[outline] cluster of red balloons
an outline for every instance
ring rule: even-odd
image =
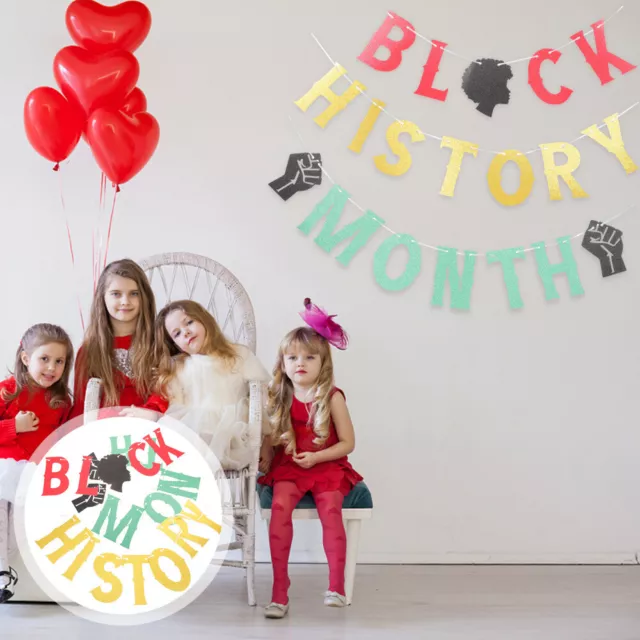
[[[56,164],[69,157],[82,136],[88,143],[99,167],[114,185],[126,183],[144,167],[155,151],[159,138],[158,121],[146,111],[147,103],[144,93],[136,86],[139,76],[139,64],[133,53],[147,37],[151,26],[150,10],[141,2],[129,1],[110,7],[103,6],[93,0],[74,0],[66,11],[66,27],[77,46],[67,46],[58,52],[54,60],[54,76],[63,94],[50,87],[38,87],[27,96],[24,109],[24,121],[28,140],[38,153]]]

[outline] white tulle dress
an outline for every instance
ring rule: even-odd
[[[249,381],[269,382],[271,376],[250,349],[241,345],[234,345],[238,357],[234,366],[230,370],[228,364],[217,356],[192,355],[184,359],[172,381],[168,384],[169,407],[165,415],[182,423],[196,432],[210,448],[224,469],[242,469],[251,463],[253,454],[249,440]],[[263,418],[262,431],[264,435],[269,432],[268,422]]]

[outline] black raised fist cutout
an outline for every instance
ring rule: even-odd
[[[89,480],[97,480],[98,482],[86,485],[91,489],[98,487],[97,495],[84,494],[77,497],[72,502],[77,512],[80,513],[88,508],[103,504],[106,496],[107,484],[112,491],[122,492],[123,484],[131,480],[131,475],[128,469],[128,460],[126,456],[118,454],[110,454],[98,460],[94,453],[89,456],[92,460],[89,475]]]
[[[308,190],[322,182],[322,170],[321,155],[318,153],[299,153],[290,155],[287,164],[285,172],[282,176],[271,182],[269,186],[285,201],[298,192]]]
[[[582,245],[587,251],[599,259],[603,278],[626,271],[626,267],[622,258],[623,248],[622,236],[623,232],[604,223],[600,223],[596,221],[591,221],[587,230],[584,235]]]

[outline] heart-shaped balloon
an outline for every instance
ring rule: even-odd
[[[67,99],[80,105],[87,117],[97,108],[119,108],[136,85],[139,75],[139,65],[137,59],[131,53],[124,51],[96,54],[75,46],[69,46],[60,50],[54,60],[54,75],[63,93]]]
[[[147,110],[147,100],[145,95],[142,90],[137,87],[125,98],[124,104],[120,108],[121,111],[128,115],[134,115]]]
[[[58,163],[67,158],[76,146],[79,140],[84,123],[84,116],[79,109],[67,101],[65,97],[53,88],[47,87],[39,87],[31,92],[27,97],[24,107],[24,124],[28,140],[35,150],[48,160]]]
[[[156,149],[159,139],[159,126],[157,121],[151,114],[144,112],[129,116],[119,111],[111,109],[98,109],[90,115],[86,132],[87,139],[97,163],[106,176],[116,185],[124,184],[136,175],[147,163]]]
[[[66,14],[66,22],[69,33],[75,42],[89,51],[96,53],[101,53],[118,50],[134,51],[140,46],[147,36],[151,27],[151,15],[149,10],[142,2],[130,1],[113,6],[104,6],[92,0],[76,0],[69,5]]]

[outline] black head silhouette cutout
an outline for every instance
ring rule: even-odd
[[[112,454],[104,457],[97,462],[97,474],[99,479],[110,485],[112,490],[122,492],[123,483],[131,480],[130,472],[127,468],[128,460],[126,456],[118,454]]]
[[[511,67],[500,60],[485,58],[472,63],[465,71],[462,80],[462,88],[469,99],[479,104],[476,109],[485,115],[492,117],[494,109],[498,104],[508,104],[510,99],[510,91],[506,84],[513,76]]]

